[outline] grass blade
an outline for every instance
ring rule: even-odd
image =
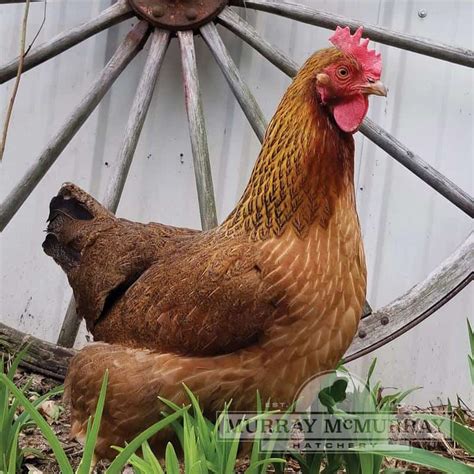
[[[7,377],[11,380],[13,380],[13,378],[17,370],[19,365],[23,359],[31,344],[27,344],[16,354],[7,373]]]
[[[92,464],[95,448],[100,427],[101,420],[104,407],[108,381],[108,370],[106,370],[104,374],[103,380],[96,407],[91,428],[89,430],[89,423],[87,432],[86,441],[84,446],[84,450],[81,462],[77,471],[77,474],[89,474]]]
[[[179,462],[176,453],[172,444],[168,443],[165,454],[165,460],[166,474],[180,474]]]
[[[8,474],[16,474],[17,468],[17,458],[18,442],[18,438],[20,429],[18,427],[13,438],[13,441],[10,453],[8,470]]]
[[[359,460],[362,474],[373,474],[374,472],[374,455],[366,453],[359,453]]]
[[[142,451],[144,459],[149,465],[151,469],[152,474],[164,474],[164,472],[156,457],[150,447],[148,442],[146,440],[142,445]]]
[[[15,397],[17,397],[34,422],[35,422],[50,446],[54,454],[62,473],[63,474],[73,474],[73,470],[65,453],[57,437],[49,425],[37,410],[25,396],[6,375],[2,374],[0,377],[0,382],[8,387]]]
[[[194,417],[196,422],[195,427],[203,449],[204,453],[209,453],[212,448],[211,445],[211,438],[209,429],[204,417],[198,400],[188,387],[184,383],[183,386],[189,399],[191,402],[193,409]]]
[[[175,420],[182,416],[182,414],[187,410],[187,406],[168,416],[164,419],[152,425],[133,439],[112,462],[106,471],[107,474],[119,474],[121,470],[131,456],[143,443],[145,441],[162,429],[169,425]]]
[[[240,443],[240,439],[242,424],[239,424],[235,431],[234,437],[231,441],[226,464],[225,469],[225,474],[233,474],[234,472],[236,462],[237,458],[238,448]]]
[[[372,361],[370,366],[368,372],[366,380],[366,386],[369,387],[370,387],[370,381],[376,366],[377,360],[376,356]]]
[[[412,447],[408,450],[404,451],[393,451],[394,445],[387,447],[387,448],[363,450],[365,452],[381,455],[417,464],[446,473],[467,474],[473,474],[473,470],[472,467],[458,461],[452,460],[423,449]]]

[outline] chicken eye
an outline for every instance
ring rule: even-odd
[[[348,77],[349,73],[348,69],[345,67],[340,67],[337,71],[336,73],[339,78],[344,79],[347,77]]]

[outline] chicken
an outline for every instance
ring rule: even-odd
[[[51,202],[48,231],[43,250],[64,268],[74,292],[78,314],[84,318],[96,342],[83,348],[71,362],[66,382],[66,396],[71,404],[71,434],[81,440],[86,433],[88,417],[93,414],[104,371],[108,369],[109,381],[106,403],[96,453],[100,457],[114,457],[110,445],[122,445],[158,419],[163,408],[157,395],[181,404],[187,401],[181,384],[185,383],[197,396],[209,417],[222,408],[225,401],[232,400],[233,410],[254,410],[257,388],[263,397],[288,406],[303,383],[319,372],[334,368],[351,342],[357,328],[366,294],[366,267],[354,191],[354,134],[368,110],[368,94],[387,95],[381,80],[381,56],[366,47],[369,40],[361,40],[362,28],[352,36],[348,28],[338,28],[330,39],[334,46],[317,52],[307,60],[285,94],[267,130],[262,148],[244,194],[229,217],[218,228],[202,232],[156,224],[140,224],[117,218],[74,184],[66,184]],[[157,434],[157,444],[169,434]]]

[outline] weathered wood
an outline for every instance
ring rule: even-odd
[[[227,28],[258,51],[272,63],[290,77],[294,77],[298,71],[298,65],[292,60],[286,57],[286,55],[266,41],[260,35],[253,27],[230,8],[225,8],[219,15],[217,20]]]
[[[113,25],[133,16],[133,12],[126,1],[121,0],[100,13],[97,17],[69,30],[60,33],[44,43],[30,50],[26,56],[24,61],[23,72],[28,70],[48,60],[103,30]],[[18,57],[0,67],[0,83],[3,83],[15,77],[18,69],[19,59]]]
[[[456,206],[471,217],[474,217],[474,199],[468,194],[413,152],[386,131],[371,120],[366,118],[360,128],[360,132],[381,148],[391,156]]]
[[[147,23],[143,21],[138,23],[121,44],[104,69],[81,101],[57,133],[44,149],[37,160],[33,163],[19,182],[0,205],[0,231],[3,230],[52,165],[92,112],[113,83],[123,70],[137,54],[142,47],[148,35],[149,27]]]
[[[226,49],[220,37],[216,27],[213,23],[208,23],[200,28],[201,33],[223,73],[250,124],[261,142],[263,141],[267,124],[264,115],[255,99],[249,89],[240,76],[238,69]]]
[[[249,8],[275,14],[306,23],[329,29],[334,29],[338,26],[348,26],[354,31],[360,26],[364,27],[364,32],[371,40],[413,52],[469,67],[474,67],[474,51],[441,43],[436,41],[392,30],[386,28],[323,11],[308,6],[280,0],[231,0],[229,4]]]
[[[362,315],[361,318],[363,319],[367,317],[372,314],[373,311],[371,306],[367,300],[366,300],[363,307],[362,311]]]
[[[80,326],[81,322],[81,318],[78,317],[76,310],[76,305],[75,301],[74,296],[71,296],[61,327],[57,342],[58,345],[68,348],[73,348]]]
[[[381,127],[366,117],[360,128],[360,132],[420,178],[426,183],[471,217],[474,217],[474,201],[471,196],[409,149]],[[285,57],[283,53],[263,38],[259,34],[254,28],[227,8],[219,15],[219,20],[227,27],[250,45],[282,71],[291,77],[295,76],[299,68],[297,63]]]
[[[388,343],[406,332],[421,322],[441,307],[472,281],[474,266],[474,233],[471,233],[464,243],[450,256],[445,260],[423,281],[417,284],[406,293],[386,306],[378,310],[360,322],[358,334],[344,357],[347,362],[363,356]]]
[[[60,381],[64,380],[71,357],[77,352],[72,349],[68,349],[43,341],[32,336],[7,326],[0,322],[0,353],[16,354],[26,343],[30,346],[21,365],[33,371],[47,376]]]
[[[218,21],[243,40],[279,69],[292,78],[296,75],[300,67],[295,61],[287,57],[283,52],[263,38],[250,24],[233,12],[230,8],[225,8],[218,17]]]
[[[163,30],[155,30],[153,34],[150,48],[140,81],[136,92],[129,116],[124,137],[115,163],[113,163],[113,173],[108,185],[103,204],[106,208],[115,213],[119,203],[141,132],[153,94],[158,76],[170,39],[170,32]]]
[[[11,4],[22,3],[26,3],[26,0],[0,0],[0,4]],[[46,0],[30,0],[31,3],[36,2],[43,2]]]
[[[217,226],[217,218],[212,176],[212,172],[210,164],[206,129],[200,91],[196,60],[193,33],[192,31],[179,31],[178,35],[180,47],[183,75],[185,99],[193,158],[195,178],[196,182],[202,229],[207,230]]]

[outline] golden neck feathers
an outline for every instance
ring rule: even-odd
[[[316,222],[326,228],[334,211],[334,202],[345,189],[353,194],[354,144],[352,135],[342,132],[334,122],[328,109],[318,102],[315,75],[339,54],[338,50],[330,49],[309,58],[294,80],[281,101],[275,114],[268,127],[260,153],[244,193],[236,207],[224,223],[223,228],[230,232],[246,230],[253,239],[263,240],[273,236],[280,236],[289,225],[300,238],[305,236],[310,225]],[[333,51],[333,55],[327,53]]]

